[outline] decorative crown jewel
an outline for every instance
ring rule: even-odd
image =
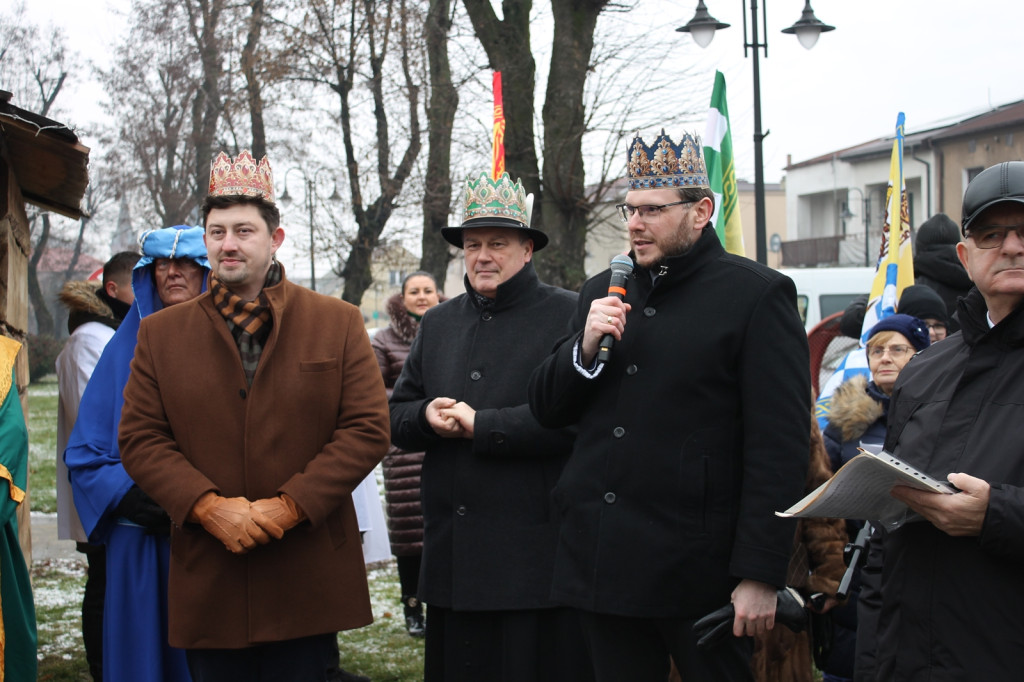
[[[700,139],[685,132],[678,146],[663,130],[652,146],[648,147],[638,135],[633,139],[628,148],[627,170],[630,190],[694,187],[692,188],[709,188],[709,182]]]
[[[532,195],[527,196],[520,181],[513,183],[508,173],[503,173],[497,180],[493,180],[487,173],[481,173],[476,180],[468,179],[464,195],[463,223],[480,218],[498,218],[519,222],[525,227],[529,227],[532,210]]]
[[[271,204],[275,203],[272,171],[266,155],[257,163],[253,158],[249,150],[243,150],[234,161],[224,152],[220,152],[211,165],[209,196],[242,196],[259,197]]]

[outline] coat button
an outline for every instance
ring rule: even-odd
[[[613,430],[613,436],[616,438],[620,438],[624,437],[625,433],[625,429],[622,427],[615,427]]]
[[[465,516],[466,512],[467,511],[465,506],[463,505],[459,505],[456,510],[456,513],[460,516]]]
[[[634,364],[630,364],[626,369],[626,371],[627,375],[632,376],[636,374],[638,370],[637,366]]]
[[[616,497],[615,493],[611,492],[607,492],[604,496],[604,501],[608,504],[614,504],[616,501]]]
[[[240,389],[239,392],[240,398],[244,400],[247,397],[247,393],[245,389]]]
[[[480,380],[482,378],[482,374],[481,372],[477,370],[473,370],[470,374],[470,376],[471,380],[476,381]]]
[[[646,307],[643,311],[644,315],[649,318],[655,316],[657,310],[653,307]]]
[[[493,314],[489,311],[485,311],[481,316],[481,318],[485,321],[489,321],[493,318]]]

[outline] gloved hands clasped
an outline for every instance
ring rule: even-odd
[[[693,626],[693,631],[699,637],[697,646],[703,648],[716,644],[732,633],[735,610],[731,603],[699,619]],[[777,603],[775,615],[775,623],[784,625],[795,632],[799,632],[806,628],[808,620],[805,601],[793,588],[788,588],[777,590]]]
[[[281,539],[285,531],[294,527],[305,517],[292,499],[285,495],[251,502],[243,497],[226,498],[209,491],[197,501],[189,515],[189,520],[200,523],[208,532],[222,542],[228,550],[236,554],[244,554],[258,545],[267,544],[272,539]]]

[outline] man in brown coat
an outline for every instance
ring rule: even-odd
[[[351,492],[385,454],[389,443],[389,419],[384,387],[359,311],[345,302],[319,295],[289,282],[274,255],[283,240],[267,159],[256,163],[246,150],[235,161],[222,154],[215,160],[203,215],[212,274],[208,294],[148,317],[141,324],[131,377],[126,388],[119,438],[124,466],[136,483],[167,511],[173,522],[169,576],[169,638],[172,645],[186,649],[193,680],[323,680],[336,650],[335,632],[370,624],[372,615]]]

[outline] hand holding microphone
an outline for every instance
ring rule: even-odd
[[[625,312],[629,311],[629,305],[622,302],[625,297],[627,280],[633,269],[633,262],[626,255],[616,255],[611,262],[611,275],[607,297],[592,302],[582,346],[582,358],[585,364],[590,364],[596,354],[598,363],[604,363],[609,360],[612,347],[616,338],[620,338]]]

